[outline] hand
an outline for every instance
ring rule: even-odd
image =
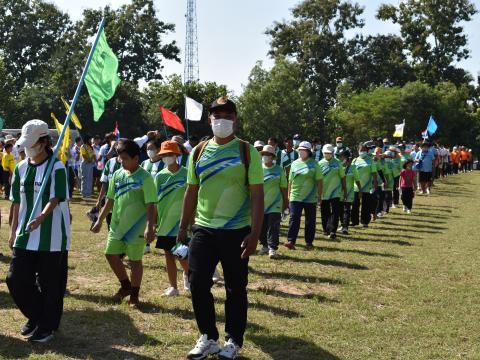
[[[15,234],[11,234],[8,241],[8,245],[10,249],[13,249],[13,247],[15,240],[16,237]]]
[[[95,205],[95,206],[99,211],[101,208],[101,202],[102,201],[98,200]]]
[[[155,227],[149,226],[147,226],[146,230],[145,228],[144,237],[145,239],[148,244],[152,243],[155,240],[156,236],[155,231]]]
[[[97,220],[97,222],[91,226],[90,231],[94,233],[99,233],[101,229],[102,225],[102,223]]]
[[[179,231],[176,239],[177,243],[185,244],[186,242],[187,234],[187,230],[185,229],[179,229]]]
[[[30,223],[27,226],[27,232],[31,232],[38,228],[44,220],[45,219],[45,215],[42,213]]]
[[[241,259],[246,259],[255,252],[257,247],[258,239],[253,237],[251,233],[244,238],[244,239],[241,245],[241,247],[245,249],[244,250],[241,255]]]

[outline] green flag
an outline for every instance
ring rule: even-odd
[[[96,47],[86,76],[85,81],[92,103],[94,115],[94,121],[99,121],[104,111],[104,105],[106,101],[110,100],[113,96],[117,87],[120,83],[120,79],[117,73],[118,69],[118,60],[112,50],[108,45],[104,30],[102,30]]]

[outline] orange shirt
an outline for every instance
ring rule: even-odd
[[[467,151],[462,150],[460,153],[460,160],[463,161],[467,161],[469,159],[469,155]]]
[[[454,164],[458,164],[460,161],[460,152],[456,151],[452,151],[451,154],[451,159]]]

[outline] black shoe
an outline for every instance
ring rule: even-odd
[[[25,325],[21,328],[21,335],[25,337],[29,337],[32,336],[37,327],[36,323],[31,320],[28,320]]]
[[[329,236],[330,241],[331,240],[335,240],[336,238],[336,234],[335,233],[331,233]]]
[[[46,343],[53,339],[55,333],[51,330],[45,330],[38,328],[34,331],[34,332],[32,336],[27,340],[31,342],[42,343]]]

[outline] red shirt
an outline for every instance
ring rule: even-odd
[[[400,187],[403,188],[414,188],[414,185],[415,171],[414,171],[410,169],[403,169],[400,174]]]

